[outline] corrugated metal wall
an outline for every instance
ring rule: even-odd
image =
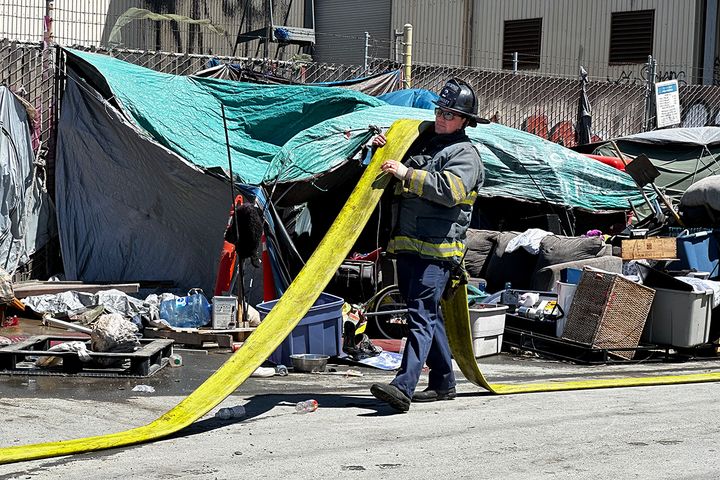
[[[319,62],[363,65],[364,61],[366,42],[364,32],[368,32],[371,37],[369,56],[387,58],[391,55],[391,37],[390,16],[391,4],[386,0],[366,0],[362,2],[349,2],[345,0],[315,0],[316,20],[316,43],[314,55],[314,59]]]
[[[608,67],[611,12],[655,9],[654,54],[661,70],[684,71],[688,78],[696,72],[689,71],[699,67],[702,27],[702,0],[614,0],[592,1],[566,0],[451,0],[441,2],[430,0],[393,0],[393,28],[402,28],[403,23],[412,23],[414,28],[414,57],[415,61],[455,65],[461,63],[464,54],[463,38],[470,39],[472,52],[470,65],[499,70],[502,64],[503,34],[504,21],[531,18],[542,18],[541,72],[576,76],[578,64],[583,64],[592,76],[622,79],[625,71],[625,81],[631,83],[634,78],[640,79],[642,65],[629,68],[621,66]],[[469,11],[474,12],[472,23],[464,23]]]
[[[402,31],[404,24],[409,23],[413,25],[413,58],[415,62],[430,63],[437,63],[451,65],[464,65],[466,60],[464,53],[468,46],[466,36],[467,26],[470,20],[466,12],[471,11],[473,6],[473,0],[446,0],[442,1],[428,0],[393,0],[392,17],[392,28]],[[476,17],[475,25],[482,25]]]
[[[54,17],[54,31],[56,42],[63,45],[106,47],[109,34],[118,18],[130,8],[135,7],[158,13],[172,13],[196,19],[207,19],[224,30],[225,34],[214,33],[203,27],[181,23],[164,21],[136,20],[122,28],[123,48],[153,51],[157,49],[170,52],[227,55],[232,53],[236,37],[241,27],[243,32],[261,28],[265,23],[265,0],[65,0],[55,2]],[[8,0],[0,4],[0,38],[31,42],[41,42],[43,33],[43,19],[46,4],[45,0]],[[275,25],[304,26],[304,0],[273,0]],[[241,47],[237,53],[253,56],[263,53],[256,40]],[[287,47],[290,53],[297,53],[298,47]],[[275,52],[275,44],[270,52]]]

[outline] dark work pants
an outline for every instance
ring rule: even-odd
[[[439,303],[449,276],[449,264],[442,262],[426,260],[410,254],[400,254],[397,258],[398,282],[400,291],[406,302],[409,310],[409,332],[401,365],[396,377],[391,383],[405,393],[408,397],[412,397],[420,377],[423,366],[426,362],[430,370],[428,388],[445,391],[455,386],[455,379],[452,367],[451,355]]]

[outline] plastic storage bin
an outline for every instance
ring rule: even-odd
[[[677,251],[679,262],[669,265],[673,268],[689,269],[701,272],[710,272],[709,277],[714,279],[720,275],[720,270],[718,267],[720,256],[720,243],[718,239],[720,232],[714,230],[712,231],[702,231],[683,236],[677,238]]]
[[[469,309],[472,329],[473,345],[473,350],[476,358],[497,354],[501,350],[505,325],[505,314],[508,308],[506,305],[487,304],[481,304]]]
[[[557,282],[556,289],[558,296],[558,304],[562,310],[563,316],[556,321],[556,329],[555,336],[559,338],[562,336],[565,325],[574,297],[577,288],[577,284]]]
[[[276,350],[268,359],[276,364],[291,365],[290,355],[299,354],[322,354],[332,356],[342,356],[342,307],[345,301],[341,298],[327,293],[321,293],[318,299],[294,329]],[[273,300],[258,304],[257,309],[263,319],[279,300]]]
[[[651,343],[679,347],[690,347],[706,343],[709,337],[713,299],[713,294],[709,292],[697,293],[657,288],[647,322],[641,340]]]

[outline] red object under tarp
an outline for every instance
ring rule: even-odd
[[[625,171],[625,165],[621,159],[616,157],[605,156],[589,154],[584,154],[588,157],[601,162],[605,164],[613,167],[621,171]]]
[[[276,292],[270,258],[267,248],[265,233],[262,236],[262,260],[261,258],[263,269],[263,295],[264,301],[268,301],[276,299]]]
[[[223,295],[229,292],[236,264],[237,258],[234,245],[225,240],[221,253],[215,287],[214,295]],[[236,207],[243,204],[243,199],[241,195],[237,195],[233,206],[231,210],[228,222],[228,227],[230,226],[234,212]]]

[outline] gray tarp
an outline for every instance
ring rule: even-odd
[[[720,163],[717,159],[720,154],[720,127],[698,127],[696,128],[674,128],[651,131],[619,138],[615,140],[619,148],[624,154],[634,157],[643,153],[647,155],[661,174],[654,182],[669,196],[679,198],[693,183],[710,176],[720,174]],[[605,143],[595,149],[593,153],[601,155],[618,156],[609,143]]]
[[[46,244],[54,230],[54,221],[43,178],[38,178],[32,146],[27,113],[24,107],[6,87],[0,87],[0,199],[0,266],[8,272],[12,273],[30,260],[30,255]]]
[[[198,286],[211,296],[231,202],[231,196],[228,184],[202,171],[148,138],[125,120],[119,112],[86,87],[80,88],[77,81],[69,78],[64,97],[58,135],[56,189],[59,231],[66,277],[90,282],[111,281],[173,281],[179,291]]]
[[[720,127],[700,127],[696,128],[679,128],[665,129],[650,131],[619,138],[620,141],[631,143],[637,143],[656,144],[660,145],[667,144],[684,145],[707,146],[716,145],[720,144]]]

